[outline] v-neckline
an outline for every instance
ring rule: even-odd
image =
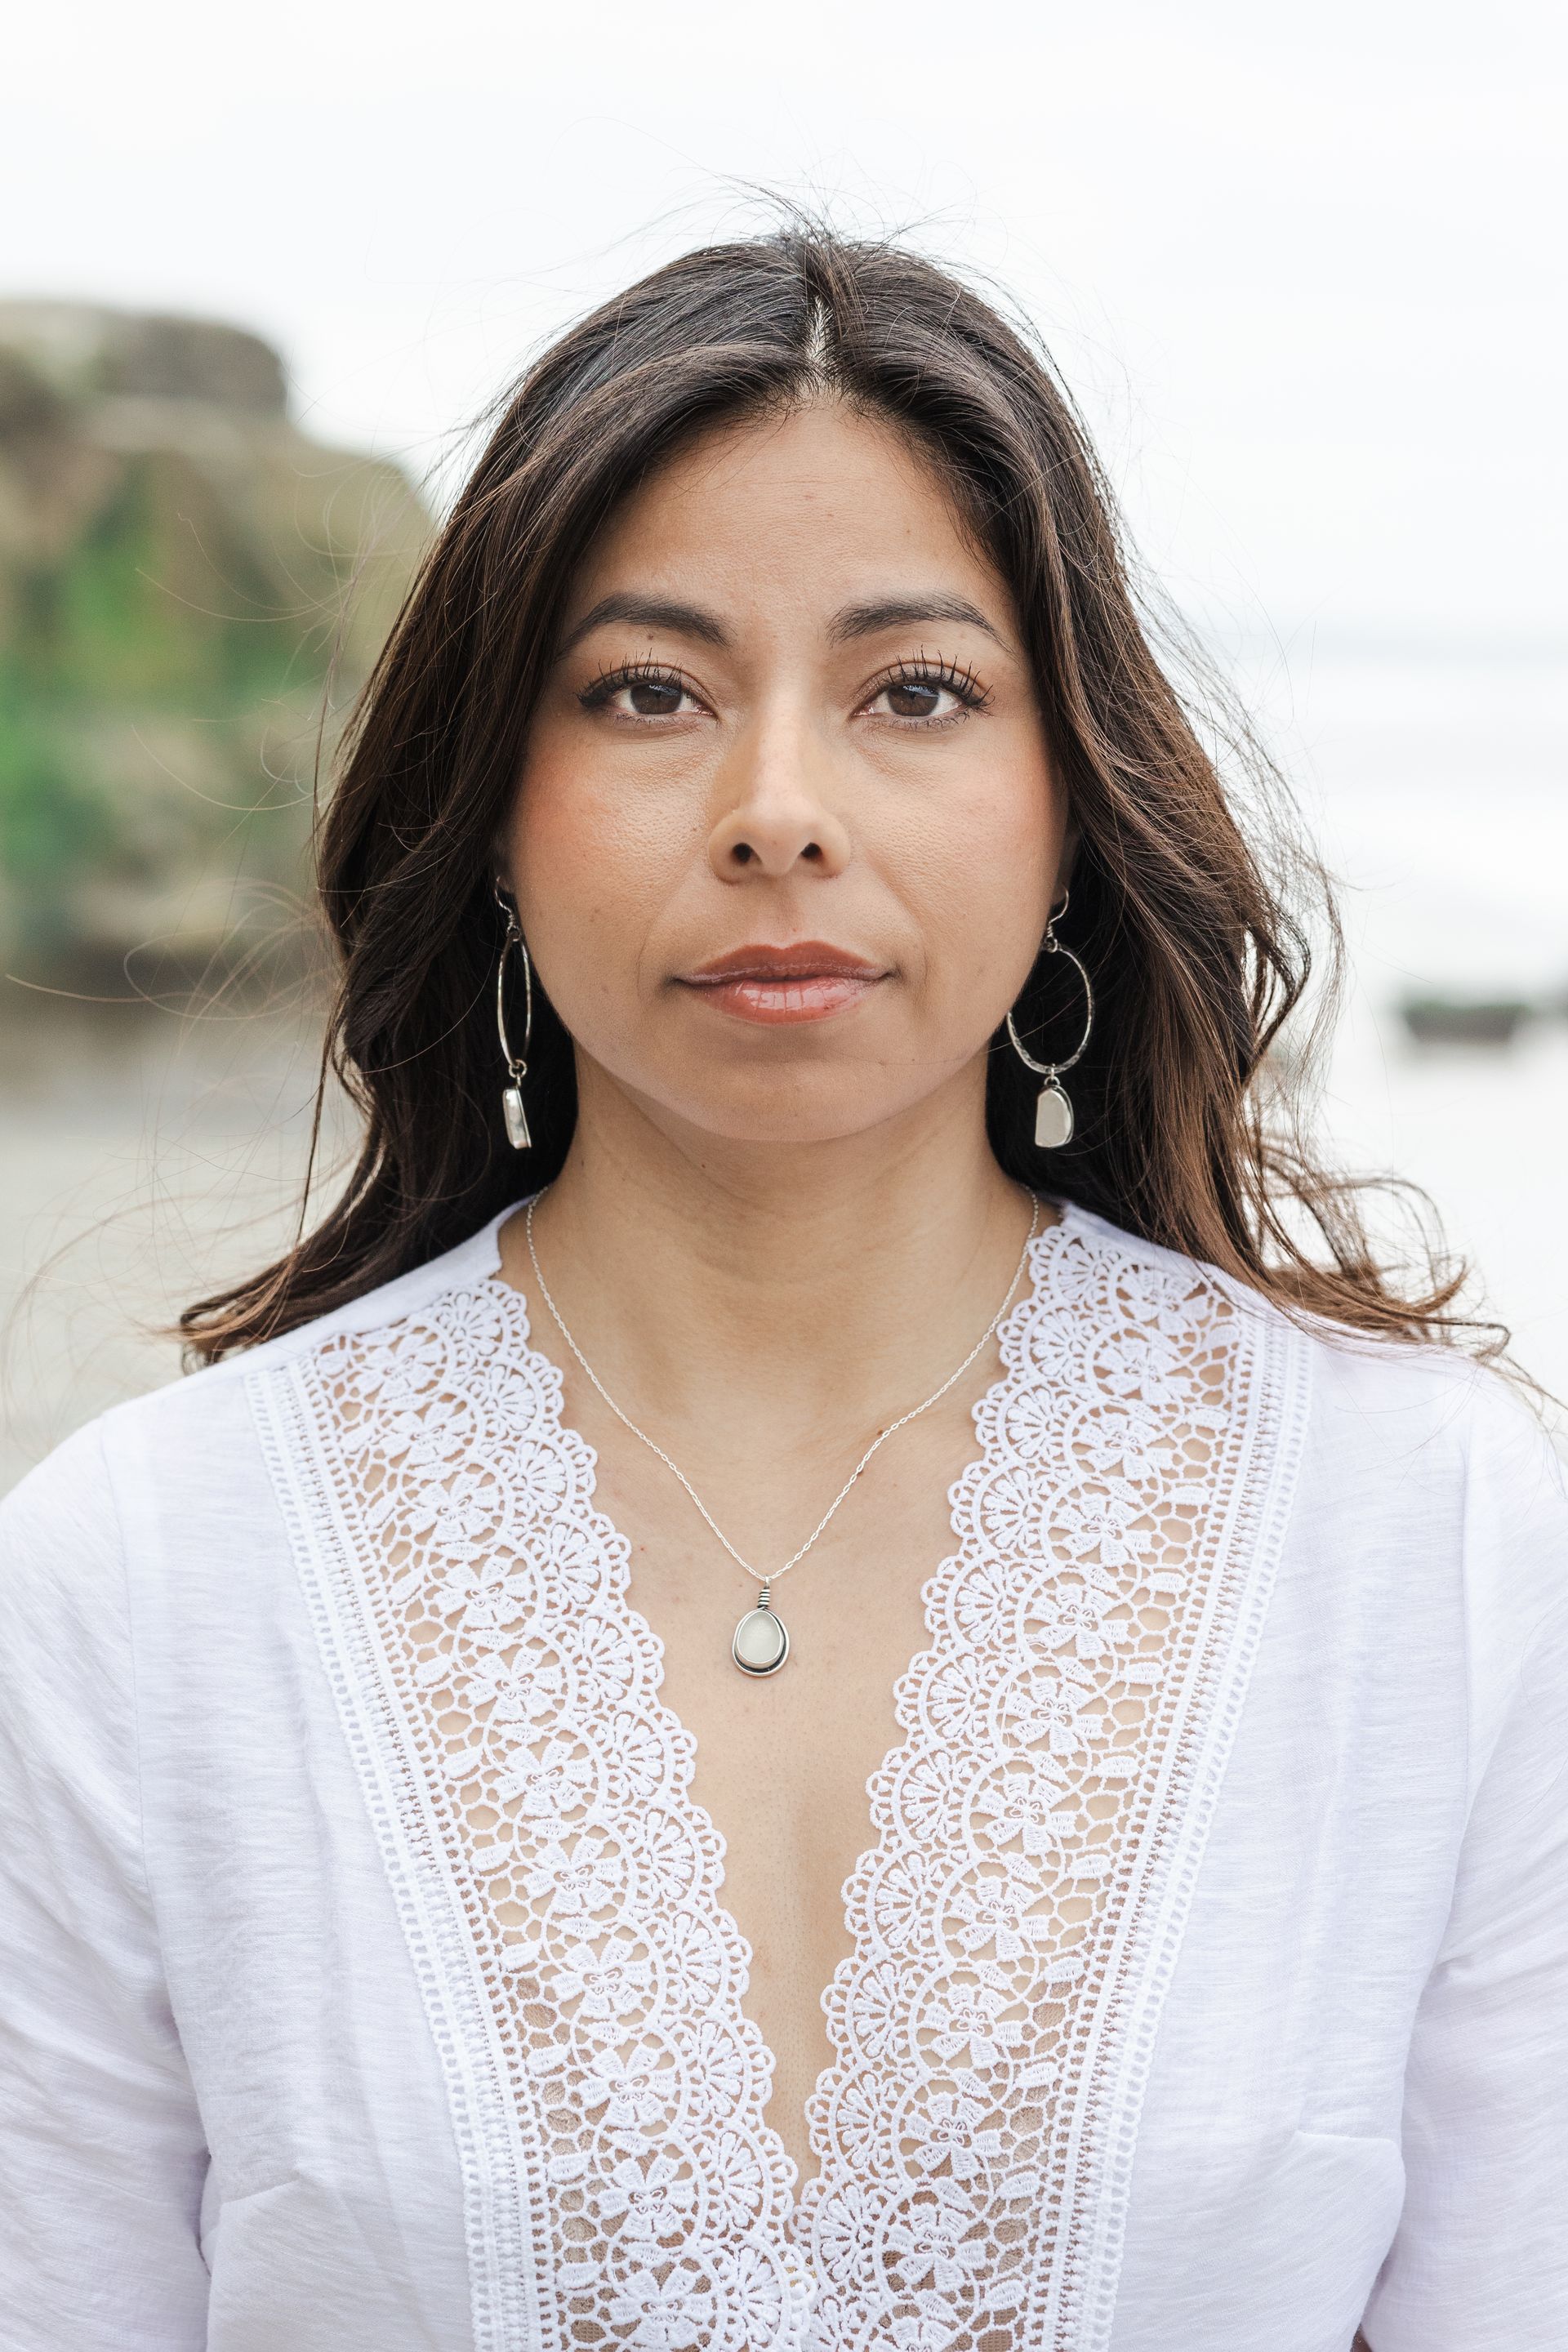
[[[696,1742],[662,1693],[666,1650],[629,1596],[629,1546],[595,1500],[593,1452],[563,1419],[561,1374],[531,1339],[525,1295],[495,1276],[500,1224],[247,1372],[261,1447],[440,2061],[461,2172],[478,2341],[559,2347],[568,2336],[809,2352],[886,2339],[973,2342],[982,2322],[1020,2346],[1108,2343],[1138,2105],[1283,1542],[1304,1443],[1311,1359],[1301,1335],[1219,1275],[1070,1208],[1035,1243],[1029,1291],[1000,1328],[1002,1369],[977,1404],[973,1464],[949,1491],[955,1547],[922,1588],[929,1640],[893,1685],[898,1739],[866,1783],[873,1836],[841,1895],[852,1950],[826,1990],[829,2060],[805,2105],[808,2182],[767,2116],[774,2055],[748,2013],[752,1958],[723,1899],[726,1848],[690,1785]]]
[[[793,2244],[809,2189],[827,2176],[834,2151],[820,2144],[813,2121],[843,2056],[829,2033],[829,2057],[815,2076],[804,2110],[805,2137],[817,2167],[807,2181],[777,2126],[767,2119],[777,2078],[777,2056],[748,2006],[756,1951],[725,1898],[731,1843],[706,1804],[690,1792],[701,1744],[664,1694],[667,1644],[629,1595],[630,1541],[598,1499],[599,1450],[564,1416],[563,1369],[536,1340],[532,1295],[509,1280],[500,1269],[498,1219],[492,1230],[497,1258],[488,1276],[521,1320],[523,1349],[545,1370],[551,1420],[561,1437],[580,1450],[584,1496],[608,1545],[622,1546],[629,1567],[619,1594],[619,1612],[626,1631],[645,1646],[657,1669],[649,1677],[648,1704],[693,1759],[681,1798],[691,1822],[714,1843],[717,1867],[710,1889],[714,1925],[730,1933],[745,1956],[742,1980],[733,1990],[735,2011],[752,2032],[766,2063],[769,2095],[756,2106],[755,2127],[773,2140],[790,2175],[782,2228]],[[875,1863],[884,1841],[874,1822],[877,1787],[893,1771],[909,1738],[900,1706],[914,1667],[942,1633],[931,1599],[922,1603],[924,1639],[895,1677],[890,1696],[897,1734],[866,1780],[860,1793],[871,1835],[842,1883],[838,1898],[840,1937],[852,1959],[858,1948],[856,1927],[842,1889],[857,1883]],[[1005,1361],[1005,1342],[1010,1328],[1031,1317],[1047,1288],[1054,1260],[1077,1223],[1073,1203],[1054,1201],[1055,1218],[1027,1245],[1027,1280],[994,1334],[1005,1353],[1002,1368],[970,1409],[974,1428],[1017,1376]],[[984,1465],[984,1448],[973,1446],[963,1470],[949,1486],[948,1532],[952,1547],[961,1541],[956,1497]],[[816,2010],[826,2017],[843,1960],[817,1996]],[[932,1563],[921,1580],[926,1587],[942,1563]]]

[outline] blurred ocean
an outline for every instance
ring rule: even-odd
[[[1563,1226],[1568,1120],[1568,670],[1561,653],[1500,652],[1492,657],[1319,656],[1293,648],[1289,662],[1238,679],[1297,787],[1318,843],[1339,878],[1350,965],[1347,1000],[1320,1114],[1325,1139],[1341,1165],[1394,1170],[1429,1192],[1449,1237],[1478,1270],[1477,1302],[1511,1327],[1516,1358],[1545,1388],[1568,1397],[1568,1238]],[[1404,999],[1430,995],[1526,999],[1537,1009],[1508,1049],[1418,1047],[1396,1010]]]
[[[1518,1358],[1549,1389],[1568,1396],[1568,1244],[1563,1227],[1568,1111],[1568,724],[1563,663],[1526,651],[1479,657],[1314,649],[1303,642],[1240,667],[1237,681],[1294,782],[1321,846],[1343,881],[1352,985],[1320,1117],[1336,1160],[1400,1171],[1429,1190],[1453,1240],[1479,1267],[1479,1300],[1513,1327]],[[263,1260],[287,1235],[308,1139],[317,1039],[310,1020],[293,1012],[185,1023],[170,1014],[73,1006],[7,986],[0,994],[0,1311],[5,1315],[0,1484],[10,1482],[71,1429],[115,1401],[177,1375],[177,1350],[161,1329],[186,1300]],[[1396,1012],[1404,996],[1451,992],[1527,997],[1542,1009],[1506,1049],[1415,1047]]]

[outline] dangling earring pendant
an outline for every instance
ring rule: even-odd
[[[496,993],[496,1022],[501,1051],[507,1064],[510,1082],[501,1092],[505,1129],[510,1146],[518,1151],[531,1148],[531,1140],[521,1092],[531,1034],[531,965],[513,904],[503,896],[499,881],[494,894],[507,919],[507,929],[498,959]],[[505,982],[508,954],[514,949],[521,963],[524,985],[524,1029],[521,1055],[514,1055],[508,1035],[505,1014]]]
[[[520,1150],[531,1148],[531,1140],[520,1086],[514,1083],[504,1089],[502,1098],[504,1121],[509,1142],[513,1149]]]
[[[1056,1080],[1051,1080],[1040,1092],[1037,1104],[1034,1143],[1040,1149],[1059,1149],[1070,1141],[1074,1128],[1074,1115],[1070,1097]]]
[[[1089,1042],[1094,1020],[1094,1001],[1089,974],[1081,961],[1055,937],[1055,924],[1066,909],[1069,900],[1065,891],[1058,906],[1051,910],[1040,952],[1066,957],[1079,973],[1084,987],[1086,1010],[1083,1032],[1073,1053],[1058,1063],[1044,1063],[1035,1058],[1024,1046],[1018,1035],[1012,1011],[1007,1013],[1005,1026],[1013,1048],[1026,1066],[1045,1080],[1036,1107],[1035,1144],[1041,1150],[1059,1150],[1071,1140],[1076,1121],[1070,1097],[1058,1081],[1079,1060]]]

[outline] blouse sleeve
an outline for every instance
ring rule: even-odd
[[[1399,2229],[1363,2322],[1371,2352],[1549,2352],[1568,2347],[1568,1507],[1562,1466],[1524,1410],[1507,1395],[1489,1404],[1469,1453],[1465,1570],[1473,1684],[1468,1733],[1470,1803],[1447,1929],[1419,2007],[1406,2074],[1402,2140],[1407,2189]]]
[[[164,1988],[140,1832],[132,1659],[122,1560],[100,1433],[89,1427],[52,1456],[0,1507],[0,2338],[8,2352],[193,2352],[206,2342],[207,2274],[199,2248],[199,2211],[205,2161],[200,2122]]]

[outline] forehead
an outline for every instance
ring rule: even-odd
[[[571,602],[581,611],[612,588],[696,586],[742,603],[778,598],[826,606],[891,592],[901,583],[946,587],[1007,610],[1007,591],[973,540],[934,463],[897,426],[831,400],[788,413],[717,427],[679,453],[626,499],[600,533],[584,565]]]

